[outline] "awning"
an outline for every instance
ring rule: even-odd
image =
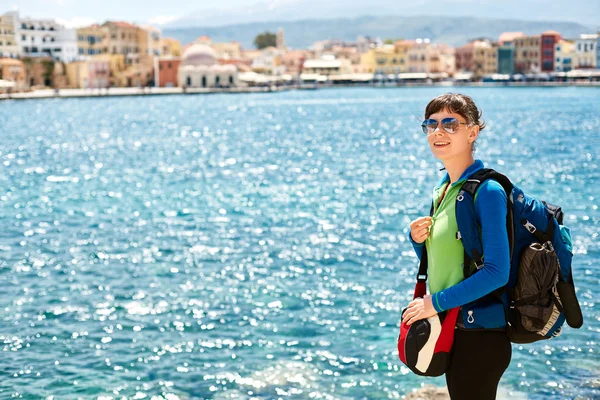
[[[16,83],[12,81],[4,80],[0,79],[0,88],[11,88],[15,87]]]
[[[400,73],[396,76],[401,80],[420,79],[427,79],[429,74],[425,73]]]

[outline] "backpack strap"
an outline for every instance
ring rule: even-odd
[[[474,263],[476,272],[483,267],[483,246],[481,240],[479,225],[476,220],[475,205],[475,197],[478,190],[485,181],[491,179],[499,183],[505,191],[507,198],[507,213],[506,224],[509,240],[510,258],[512,261],[512,256],[514,244],[514,228],[513,223],[512,192],[513,186],[509,179],[504,175],[492,169],[481,169],[473,174],[463,183],[456,200],[456,214],[459,231],[456,238],[462,241],[464,249],[464,258],[463,273],[466,280],[472,273],[471,267]]]
[[[423,297],[426,293],[426,281],[428,277],[427,268],[428,270],[427,252],[425,248],[421,255],[417,277],[417,284],[416,284],[413,298]],[[434,205],[432,201],[430,212],[429,215],[432,216],[434,209]]]

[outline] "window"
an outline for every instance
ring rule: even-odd
[[[79,35],[78,37],[78,41],[84,41],[84,36],[83,35]]]
[[[188,76],[187,79],[187,85],[185,86],[189,86],[188,87],[192,85],[192,81],[190,76]],[[205,78],[203,76],[203,82],[205,82]]]
[[[556,49],[557,52],[560,52],[560,46],[557,46]]]
[[[79,55],[84,55],[84,49],[80,48],[79,51]]]
[[[171,69],[172,68],[172,64],[170,61],[168,64],[168,68]]]
[[[26,35],[22,35],[22,41],[26,41],[27,39]]]

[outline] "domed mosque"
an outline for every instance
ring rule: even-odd
[[[217,59],[216,53],[210,46],[203,44],[194,44],[187,49],[183,54],[178,78],[180,87],[195,88],[226,87],[231,87],[238,86],[238,71],[236,66],[230,64],[224,65],[219,65]]]

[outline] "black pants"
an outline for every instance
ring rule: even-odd
[[[495,400],[499,381],[505,371],[509,366],[512,354],[511,344],[506,333],[491,331],[472,331],[456,329],[450,369],[446,373],[446,381],[450,396],[452,400]]]

